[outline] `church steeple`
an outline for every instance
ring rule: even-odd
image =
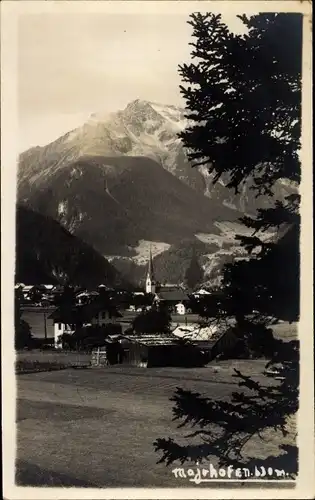
[[[150,246],[150,251],[148,267],[147,275],[146,280],[146,293],[155,293],[156,285],[154,274],[153,263],[151,248]]]

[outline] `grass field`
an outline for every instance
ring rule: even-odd
[[[237,387],[232,368],[237,368],[259,380],[264,368],[264,360],[255,361],[219,362],[208,367],[188,369],[176,368],[163,368],[149,369],[117,366],[101,369],[69,370],[19,375],[17,379],[18,387],[17,422],[17,483],[25,485],[50,486],[115,487],[189,487],[173,477],[171,469],[157,463],[159,456],[154,452],[153,443],[159,437],[172,437],[182,443],[187,442],[186,429],[178,429],[176,423],[172,421],[172,404],[169,400],[177,387],[190,389],[215,398],[228,400]],[[294,444],[295,428],[294,422],[289,422],[289,435],[285,438],[271,431],[266,434],[264,441],[258,438],[248,443],[244,455],[262,459],[279,452],[279,444]]]
[[[15,367],[17,374],[26,373],[30,373],[42,371],[47,371],[77,367],[86,367],[90,365],[91,354],[87,354],[80,352],[70,352],[55,350],[57,351],[48,351],[34,350],[30,351],[26,350],[17,352]]]

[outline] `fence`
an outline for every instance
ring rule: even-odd
[[[109,365],[107,349],[106,347],[98,347],[97,349],[93,349],[92,351],[91,360],[91,366],[94,367],[100,367],[107,366]]]

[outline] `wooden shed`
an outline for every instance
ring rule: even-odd
[[[123,360],[123,350],[122,346],[120,342],[121,336],[110,336],[105,339],[103,345],[92,350],[91,359],[91,367],[101,367],[118,364],[121,364]]]
[[[200,350],[188,342],[185,342],[172,336],[160,334],[142,334],[140,335],[131,335],[120,340],[123,353],[121,360],[122,364],[145,367],[180,366],[184,367],[199,366],[203,366],[205,359]]]
[[[218,331],[213,334],[208,340],[191,340],[192,344],[206,357],[207,361],[210,361],[220,355],[226,356],[228,358],[233,356],[234,352],[238,345],[241,341],[237,337],[231,327],[227,331],[223,332]]]

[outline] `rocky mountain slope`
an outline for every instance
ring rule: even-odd
[[[112,158],[100,156],[85,156],[80,159],[50,173],[49,177],[41,177],[31,189],[27,203],[32,209],[58,220],[66,229],[95,248],[101,254],[133,255],[139,240],[158,241],[173,244],[198,232],[215,232],[214,220],[234,220],[239,214],[232,210],[214,203],[209,199],[199,194],[167,171],[155,161],[144,157],[117,156]]]
[[[247,258],[248,254],[235,238],[236,234],[250,235],[250,231],[244,226],[236,222],[217,222],[213,225],[217,229],[211,233],[198,233],[193,237],[163,248],[155,242],[146,242],[142,241],[137,255],[122,258],[118,256],[108,256],[109,261],[129,280],[134,283],[140,283],[144,286],[147,269],[147,263],[150,247],[152,251],[155,276],[160,283],[184,283],[187,269],[194,254],[196,256],[204,274],[202,282],[206,285],[219,285],[223,265],[240,258]],[[258,236],[266,241],[274,236],[274,232],[270,231]]]
[[[164,105],[146,101],[137,100],[132,102],[123,110],[108,115],[94,114],[83,126],[71,131],[45,147],[35,147],[23,153],[20,158],[19,181],[19,195],[21,199],[28,199],[30,189],[47,182],[59,170],[85,156],[101,156],[110,157],[117,156],[146,157],[154,160],[179,179],[195,190],[223,206],[227,206],[245,212],[253,212],[257,206],[264,206],[270,203],[263,199],[256,199],[250,188],[250,182],[245,185],[240,194],[236,195],[224,187],[228,179],[221,180],[214,186],[206,168],[192,168],[187,159],[181,142],[177,134],[187,126],[188,122],[183,109],[169,105]],[[276,188],[276,198],[280,199],[292,188],[284,182],[279,182]]]
[[[32,148],[21,155],[20,160],[19,183],[22,194],[25,194],[23,188],[24,184],[36,184],[40,178],[50,176],[59,169],[83,156],[143,156],[153,159],[159,163],[167,170],[175,175],[188,184],[196,187],[199,191],[205,189],[205,184],[198,171],[192,169],[186,160],[181,143],[176,135],[186,126],[187,121],[184,117],[184,111],[172,106],[164,106],[138,100],[129,104],[124,110],[104,116],[97,114],[92,115],[84,125],[66,134],[47,146]]]

